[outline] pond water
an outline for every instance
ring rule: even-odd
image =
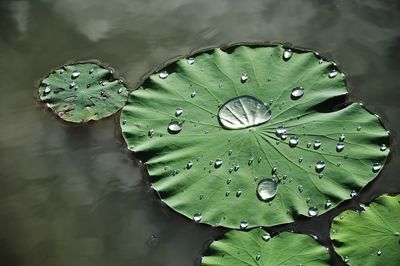
[[[175,266],[198,265],[202,253],[210,241],[223,234],[223,230],[197,224],[176,214],[160,202],[150,187],[144,169],[130,155],[119,135],[116,119],[112,118],[100,122],[76,126],[64,123],[40,106],[35,99],[35,85],[51,69],[70,61],[81,59],[98,59],[114,67],[134,86],[142,76],[167,60],[200,48],[242,41],[279,41],[317,50],[340,64],[342,69],[348,76],[353,99],[363,102],[382,117],[386,126],[392,133],[392,152],[390,161],[378,178],[353,200],[344,204],[341,209],[371,200],[383,192],[400,192],[400,186],[397,135],[400,122],[400,82],[399,76],[400,48],[400,1],[359,1],[290,1],[266,0],[246,1],[130,0],[52,0],[16,0],[12,1],[2,0],[0,4],[0,261],[5,265],[21,266],[108,265],[150,265]],[[327,214],[311,219],[304,219],[287,226],[278,226],[273,230],[292,229],[317,235],[325,245],[329,245],[328,232],[330,218],[341,210],[337,209]],[[331,264],[340,265],[339,259],[334,258]]]

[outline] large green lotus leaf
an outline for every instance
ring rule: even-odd
[[[61,118],[67,121],[76,123],[85,122],[92,120],[98,120],[116,113],[126,102],[128,92],[122,81],[117,79],[112,72],[99,64],[89,63],[78,63],[76,64],[68,65],[54,71],[41,81],[39,89],[39,96],[41,100]]]
[[[192,58],[177,60],[158,73],[150,75],[138,89],[132,92],[121,114],[121,125],[123,136],[130,150],[134,151],[147,165],[152,184],[164,202],[178,212],[199,222],[238,229],[241,221],[251,227],[292,222],[298,214],[314,216],[325,212],[357,192],[377,175],[385,161],[389,151],[384,144],[388,142],[388,133],[382,126],[378,117],[368,112],[362,105],[354,103],[340,108],[336,105],[347,93],[344,77],[336,70],[335,65],[320,58],[314,52],[286,50],[280,46],[256,47],[239,46],[227,50],[215,49],[201,53]]]
[[[311,237],[307,235],[287,232],[283,232],[278,235],[271,238],[267,232],[261,229],[254,229],[248,232],[232,231],[224,235],[222,239],[213,242],[210,246],[206,254],[202,259],[202,266],[241,266],[246,265],[253,266],[304,265],[308,266],[329,265],[330,257],[328,250]]]
[[[336,251],[344,260],[348,265],[379,266],[377,265],[394,266],[400,265],[400,195],[393,197],[384,195],[378,198],[368,206],[361,212],[347,211],[334,218],[331,231],[331,238]]]

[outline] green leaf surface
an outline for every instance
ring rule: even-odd
[[[202,266],[242,266],[244,265],[255,266],[301,265],[308,266],[329,265],[330,256],[326,248],[320,244],[310,236],[301,234],[287,232],[283,232],[278,235],[268,239],[269,235],[267,232],[261,229],[254,229],[248,232],[232,231],[224,235],[222,239],[213,242],[202,259]]]
[[[336,251],[348,265],[379,266],[377,265],[393,266],[400,265],[400,195],[394,197],[385,195],[380,197],[375,200],[361,212],[347,211],[334,218],[331,231],[331,238]]]
[[[353,190],[357,192],[377,175],[380,169],[372,170],[373,163],[384,164],[390,149],[379,147],[388,142],[388,134],[376,116],[368,112],[362,105],[354,103],[340,108],[335,105],[348,93],[343,75],[336,71],[335,65],[322,59],[312,52],[294,50],[288,59],[282,58],[285,51],[281,46],[257,47],[238,46],[228,50],[214,49],[197,55],[192,58],[178,60],[159,72],[149,76],[139,88],[130,94],[128,101],[121,114],[121,125],[123,136],[130,150],[134,151],[147,165],[153,187],[158,191],[163,201],[178,212],[197,221],[217,226],[239,228],[242,221],[248,222],[248,228],[263,225],[273,225],[292,222],[297,215],[311,215],[322,214],[349,197]],[[268,183],[261,195],[257,194],[257,185],[265,179]],[[276,129],[283,126],[287,129],[286,135],[276,135]],[[344,148],[337,152],[337,143],[344,143]],[[263,197],[270,193],[277,193],[273,198]],[[297,136],[297,145],[290,144],[289,139],[295,140]],[[271,183],[276,185],[277,191],[267,191],[272,188]],[[326,165],[323,169],[316,164],[321,161]],[[320,141],[321,147],[314,146],[315,141]],[[302,95],[298,92],[296,88],[304,90]],[[345,139],[340,139],[343,133]]]
[[[78,63],[76,64],[68,65],[54,71],[41,81],[39,89],[39,96],[42,101],[61,118],[66,121],[78,123],[93,120],[98,120],[109,116],[117,112],[126,102],[128,92],[122,81],[118,80],[110,70],[98,64],[90,63]]]

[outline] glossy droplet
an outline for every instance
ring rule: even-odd
[[[277,167],[275,166],[273,166],[271,172],[273,174],[275,174],[277,171]]]
[[[318,209],[315,207],[310,207],[308,211],[309,216],[313,217],[318,215]]]
[[[94,72],[94,68],[92,68],[89,70],[89,74],[92,74]]]
[[[300,157],[298,161],[299,161],[299,163],[303,162],[304,158],[303,160],[303,157]]]
[[[218,168],[222,165],[223,161],[219,159],[217,159],[214,164],[214,167],[217,168]]]
[[[193,162],[191,161],[189,161],[186,166],[187,169],[191,169],[193,165]]]
[[[283,53],[283,57],[284,61],[288,61],[292,56],[293,53],[291,49],[285,49]]]
[[[72,73],[71,78],[74,79],[78,78],[80,74],[80,71],[76,70],[75,69]]]
[[[254,158],[250,158],[248,162],[248,165],[251,165],[253,162]]]
[[[344,142],[345,138],[345,134],[342,133],[339,138],[339,142]]]
[[[196,96],[196,92],[194,90],[191,94],[191,98],[194,98]]]
[[[289,146],[293,148],[294,147],[296,147],[299,141],[298,137],[296,136],[292,136],[291,138],[290,136],[289,142]]]
[[[315,140],[314,143],[313,147],[315,148],[313,149],[319,149],[321,146],[321,142],[319,140]]]
[[[264,201],[268,201],[275,197],[277,193],[278,189],[278,185],[277,184],[274,180],[270,179],[264,179],[260,181],[257,187],[257,193],[260,200]]]
[[[180,123],[176,121],[173,121],[169,123],[168,128],[168,132],[171,134],[175,134],[179,133],[182,129],[182,127]]]
[[[249,225],[247,221],[245,220],[244,220],[240,222],[240,229],[246,229],[248,226]]]
[[[234,171],[238,171],[240,167],[239,165],[235,165],[234,167]]]
[[[326,200],[325,207],[326,209],[330,208],[332,204],[331,201],[332,200]]]
[[[260,100],[250,96],[243,96],[235,98],[228,101],[219,109],[218,116],[220,122],[225,128],[230,129],[241,129],[256,126],[264,123],[270,120],[271,116],[271,110],[269,106],[265,104]]]
[[[230,177],[227,179],[227,184],[230,184],[232,180]]]
[[[187,59],[187,63],[190,65],[192,65],[195,61],[196,60],[192,57],[191,57]]]
[[[382,253],[379,249],[377,252],[377,256],[381,256],[382,254]]]
[[[153,137],[154,133],[154,130],[152,129],[151,128],[148,132],[148,136],[151,137]]]
[[[117,93],[120,94],[123,92],[124,88],[122,88],[122,87],[118,89]]]
[[[242,192],[240,189],[238,191],[237,189],[236,196],[236,197],[240,197],[240,196]]]
[[[291,93],[291,98],[292,100],[296,100],[300,98],[304,95],[304,88],[302,87],[296,87],[295,89],[294,87]]]
[[[323,171],[325,167],[325,162],[323,161],[318,161],[315,165],[315,169],[317,173],[319,173]]]
[[[46,95],[50,93],[51,91],[51,90],[50,86],[46,86],[44,91],[44,95]]]
[[[352,198],[357,195],[357,192],[354,190],[352,190],[350,194],[351,199]]]
[[[335,78],[336,77],[338,73],[336,69],[331,69],[333,70],[330,70],[328,74],[329,78]]]
[[[287,129],[285,127],[281,126],[279,126],[276,130],[276,136],[280,138],[282,138],[283,135],[286,135],[287,131]]]
[[[241,76],[241,79],[240,79],[242,83],[245,83],[248,79],[249,78],[247,74],[245,73],[244,72]]]
[[[70,89],[74,88],[76,84],[75,82],[71,82],[69,86]]]
[[[358,126],[356,130],[359,131],[361,131],[362,127],[360,126]]]
[[[196,222],[200,222],[202,218],[202,217],[201,213],[197,213],[193,216],[193,220]]]
[[[348,263],[349,261],[349,257],[347,255],[344,260],[345,263]]]
[[[270,234],[266,232],[267,233],[262,234],[262,236],[261,236],[264,241],[269,241],[271,238]]]
[[[303,186],[301,185],[300,186],[299,184],[298,189],[301,194],[304,190]]]
[[[255,258],[256,258],[257,261],[260,260],[261,256],[261,254],[257,254]]]
[[[382,151],[386,151],[387,150],[387,146],[384,144],[383,143],[380,147],[381,152]]]
[[[382,167],[380,163],[376,162],[377,163],[373,163],[372,170],[374,173],[377,173],[381,168]]]
[[[175,116],[178,117],[183,113],[183,109],[181,107],[178,107],[177,109],[176,107]]]
[[[159,73],[159,77],[162,79],[163,79],[167,78],[169,74],[168,73],[167,71],[162,71]]]
[[[336,151],[339,152],[341,152],[344,148],[344,143],[340,143],[342,142],[338,143],[337,143],[336,147]]]

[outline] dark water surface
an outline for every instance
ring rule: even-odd
[[[400,1],[346,1],[271,1],[207,0],[199,1],[177,0],[113,0],[62,0],[10,1],[0,0],[0,256],[1,266],[134,265],[184,266],[197,264],[208,242],[221,234],[222,230],[196,224],[164,207],[147,185],[145,173],[129,155],[117,132],[117,126],[114,118],[87,125],[73,126],[63,123],[37,103],[34,97],[35,85],[49,70],[72,60],[96,58],[116,68],[132,85],[145,73],[169,59],[206,46],[242,41],[279,41],[317,50],[338,62],[349,78],[353,98],[363,102],[382,117],[393,138],[391,160],[377,179],[364,192],[342,207],[354,206],[358,202],[368,202],[381,193],[400,191],[400,164],[398,156],[397,134],[400,123]],[[330,218],[338,211],[335,210],[315,219],[307,219],[286,227],[318,235],[325,245],[330,245],[327,236]],[[334,257],[332,264],[339,264]]]

